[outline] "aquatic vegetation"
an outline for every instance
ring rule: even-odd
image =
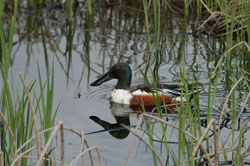
[[[194,165],[194,163],[200,164],[206,162],[210,165],[212,165],[212,161],[208,154],[209,153],[213,153],[215,165],[219,165],[220,158],[218,151],[220,145],[222,145],[224,155],[227,156],[226,153],[230,153],[233,157],[233,162],[237,165],[244,163],[241,151],[234,152],[235,148],[234,145],[242,148],[242,141],[241,139],[248,121],[244,121],[244,125],[238,130],[237,135],[234,126],[228,137],[231,137],[233,146],[228,148],[230,151],[225,150],[226,140],[225,142],[220,139],[222,121],[227,103],[229,102],[229,98],[231,98],[230,103],[232,103],[232,125],[235,126],[237,122],[242,123],[238,121],[242,112],[236,111],[236,102],[237,98],[235,95],[235,87],[241,82],[247,86],[249,92],[249,80],[245,72],[237,82],[235,72],[241,70],[239,67],[236,67],[236,60],[232,60],[232,50],[236,49],[240,49],[243,47],[247,48],[247,54],[250,55],[250,50],[248,44],[244,41],[245,39],[242,35],[244,33],[238,33],[235,29],[236,24],[234,22],[236,15],[235,11],[241,11],[236,14],[240,15],[243,13],[249,12],[249,9],[241,10],[236,9],[236,7],[243,7],[241,1],[230,1],[225,4],[219,4],[220,9],[225,6],[225,14],[217,12],[212,13],[208,6],[213,7],[214,9],[214,5],[207,5],[202,2],[202,3],[206,10],[210,12],[211,16],[197,29],[200,30],[208,21],[214,20],[217,24],[213,24],[210,34],[215,31],[218,24],[223,24],[227,27],[226,31],[227,37],[227,47],[224,53],[221,57],[216,68],[210,76],[209,81],[209,86],[206,124],[207,128],[205,130],[201,129],[200,116],[200,108],[199,95],[195,97],[194,102],[191,103],[188,99],[186,103],[182,102],[178,110],[178,118],[179,124],[178,128],[179,132],[178,142],[179,146],[178,153],[178,158],[174,159],[176,164],[179,165],[186,163],[189,165]],[[226,98],[225,103],[219,112],[220,112],[220,117],[218,122],[214,119],[212,117],[213,108],[216,97],[215,96],[223,62],[226,64],[228,70],[233,69],[233,76],[232,87]],[[162,141],[165,145],[167,156],[166,163],[168,163],[169,157],[170,155],[166,137],[165,130],[167,128],[166,121],[162,120],[162,108],[160,104],[157,108],[159,118],[151,126],[147,125],[146,132],[149,138],[151,147],[154,147],[153,140],[155,123],[160,122],[162,127]],[[185,56],[182,56],[182,71],[183,97],[190,98],[187,93],[187,78],[185,66]],[[201,138],[199,140],[188,142],[187,135],[182,132],[187,130],[188,127],[190,135]],[[233,38],[235,33],[240,34],[241,38],[236,37],[241,43],[233,45]],[[199,158],[199,163],[195,160],[198,148],[200,150],[200,154],[205,154],[204,158]],[[213,131],[214,139],[207,133],[208,129],[213,123]],[[151,72],[155,84],[157,81],[157,72]],[[238,21],[241,23],[238,30],[247,30],[243,26],[248,24]],[[204,137],[205,139],[207,152],[203,147],[199,147],[203,141]],[[222,22],[220,16],[212,16],[212,14],[225,16]],[[154,164],[157,165],[155,154],[153,151]],[[156,34],[160,34],[160,29],[154,29]],[[245,104],[239,109],[243,111],[246,106]],[[247,103],[250,97],[247,97],[243,103]],[[213,141],[214,144],[213,148],[209,148]],[[199,79],[197,76],[196,85],[197,85]],[[156,66],[161,64],[156,61]],[[152,3],[160,3],[156,0]],[[147,74],[143,77],[147,80]],[[226,162],[228,162],[229,158],[225,158]],[[185,15],[189,14],[186,10]],[[147,12],[144,16],[148,17]],[[147,5],[144,10],[148,9]],[[249,4],[246,0],[245,4]],[[196,89],[195,85],[192,89]],[[161,160],[160,164],[164,164]],[[147,31],[148,35],[151,32]],[[230,11],[230,17],[228,16]],[[224,19],[226,23],[223,23]],[[225,57],[226,61],[223,61]],[[158,24],[154,22],[153,24]],[[147,25],[147,30],[149,29]],[[148,80],[147,83],[149,85]],[[218,142],[222,141],[222,143]]]
[[[63,122],[56,123],[57,113],[66,109],[64,120],[71,124],[75,120],[74,116],[79,117],[78,128],[88,131],[94,129],[91,124],[86,121],[86,117],[100,124],[111,124],[91,114],[97,110],[101,114],[113,113],[117,123],[118,129],[113,129],[108,126],[109,130],[101,131],[108,132],[115,138],[131,140],[124,164],[129,165],[133,151],[135,138],[143,142],[152,152],[152,158],[143,156],[150,159],[154,165],[210,165],[231,164],[240,165],[248,162],[248,153],[249,149],[244,137],[248,131],[249,98],[250,84],[249,66],[250,62],[249,36],[249,1],[185,1],[162,1],[158,0],[128,1],[87,1],[76,3],[70,0],[59,4],[55,1],[34,1],[22,2],[15,0],[13,2],[0,1],[0,40],[1,94],[0,98],[1,116],[0,122],[2,134],[0,160],[7,165],[27,165],[32,161],[38,164],[65,164],[75,165],[79,162],[92,164],[96,159],[101,166],[102,162],[98,148],[89,146],[85,137],[92,136],[98,132],[90,131],[87,135],[65,127]],[[154,88],[156,106],[153,113],[146,113],[145,105],[141,105],[141,114],[134,116],[132,122],[129,121],[130,116],[139,112],[133,112],[125,117],[114,115],[117,107],[110,105],[110,112],[101,112],[109,102],[106,91],[111,91],[111,87],[107,84],[96,91],[92,91],[89,87],[89,80],[101,74],[110,66],[118,62],[130,63],[135,74],[135,83],[145,83],[153,93]],[[177,107],[178,113],[174,114],[169,114],[165,112],[166,105],[159,103],[159,96],[157,86],[161,81],[178,82],[181,86],[181,97],[187,100],[181,101]],[[18,70],[13,67],[19,56],[20,47],[27,52],[22,56],[27,58],[24,75],[12,84],[11,80],[15,75],[8,70]],[[71,154],[71,147],[66,147],[65,138],[69,134],[66,130],[74,133],[81,140],[77,143],[77,153],[74,159],[65,161],[66,154]],[[56,90],[65,91],[73,87],[74,94],[65,99],[75,101],[70,107],[68,102],[62,107],[56,104],[55,96],[64,97],[65,93],[56,94]],[[34,74],[30,80],[28,67],[37,53],[44,58],[45,65],[36,59]],[[190,90],[195,93],[200,85],[204,85],[204,91],[191,96],[189,92],[189,82],[193,83]],[[58,81],[58,75],[62,74],[58,70],[62,72],[68,85]],[[79,105],[81,113],[74,109],[78,99],[85,104]],[[85,159],[86,153],[95,149],[96,153],[94,157],[89,152],[89,158]],[[103,146],[102,142],[91,138],[97,146]],[[32,153],[36,159],[31,159],[27,155]],[[100,94],[100,98],[95,98],[95,94]],[[119,131],[125,131],[122,135],[118,135]],[[107,143],[107,138],[103,137],[103,142]],[[140,81],[136,80],[140,74]],[[122,108],[129,112],[129,108]],[[18,83],[22,81],[21,87]],[[133,135],[131,139],[128,134]]]

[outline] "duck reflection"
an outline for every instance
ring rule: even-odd
[[[104,120],[96,116],[90,116],[89,118],[101,126],[106,130],[104,131],[109,131],[109,134],[118,139],[122,139],[126,138],[129,134],[129,131],[120,125],[123,124],[127,126],[130,126],[130,122],[129,115],[131,113],[139,114],[143,112],[146,112],[157,113],[157,109],[154,108],[156,107],[148,107],[136,106],[132,106],[111,102],[110,105],[110,109],[112,113],[112,114],[116,120],[116,123],[111,123]],[[167,105],[167,107],[163,109],[164,114],[165,113],[167,112],[170,113],[174,113],[168,110],[169,107]],[[97,132],[92,132],[95,133]]]
[[[101,126],[105,129],[109,131],[109,134],[118,139],[122,139],[126,138],[129,134],[129,131],[121,126],[121,124],[123,124],[127,126],[130,126],[129,113],[133,112],[132,111],[130,107],[126,105],[123,105],[111,102],[110,104],[110,108],[113,116],[115,117],[116,121],[116,123],[113,123],[113,124],[103,120],[96,116],[90,116],[89,118]]]

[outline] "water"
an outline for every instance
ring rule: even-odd
[[[59,9],[29,10],[24,1],[20,8],[20,15],[17,22],[17,31],[14,37],[15,44],[12,51],[13,64],[10,69],[13,82],[13,87],[17,86],[21,88],[22,86],[18,76],[19,72],[25,73],[28,84],[38,78],[37,65],[41,68],[43,79],[47,77],[46,71],[51,72],[53,63],[55,71],[54,108],[61,102],[55,121],[63,121],[65,127],[72,128],[80,132],[89,133],[85,137],[90,145],[99,147],[104,165],[114,166],[123,164],[125,160],[132,137],[131,133],[122,133],[119,139],[106,132],[91,133],[104,129],[89,117],[97,117],[113,125],[117,124],[117,119],[128,122],[132,127],[137,124],[139,115],[126,108],[129,113],[124,115],[118,112],[124,109],[111,105],[109,101],[109,95],[116,82],[114,79],[98,87],[90,87],[89,84],[99,76],[107,71],[109,67],[118,62],[125,62],[130,64],[133,74],[132,85],[144,84],[144,79],[140,72],[145,70],[148,60],[147,38],[143,12],[125,5],[106,8],[99,6],[95,8],[93,16],[90,21],[86,8],[77,9],[72,23],[72,48],[67,48],[69,34],[68,29],[70,25],[66,23],[66,13],[65,8]],[[204,84],[204,90],[201,94],[201,105],[207,105],[207,98],[209,73],[214,70],[215,66],[223,52],[223,43],[217,39],[211,38],[201,34],[195,37],[191,20],[183,34],[182,24],[185,20],[177,15],[166,15],[166,23],[162,23],[161,46],[161,62],[159,70],[160,81],[166,83],[179,83],[182,78],[182,58],[185,57],[188,82],[194,82],[198,76],[200,82]],[[128,162],[130,166],[153,165],[152,153],[143,143],[136,139]],[[69,132],[66,136],[66,162],[72,161],[80,151],[81,140]],[[225,68],[223,68],[220,76],[217,96],[224,99],[230,88],[228,87]],[[178,132],[169,127],[166,133],[172,133],[167,137],[170,144],[171,153],[178,153]],[[161,144],[156,142],[155,147],[164,161],[166,157],[166,151],[161,149]],[[238,90],[239,102],[243,101],[248,92]],[[216,100],[215,109],[219,110],[224,104],[223,100]],[[169,121],[178,125],[178,120],[173,114]],[[139,131],[138,135],[143,135],[146,140],[149,140],[143,131]],[[156,124],[156,133],[161,131],[160,125]],[[98,164],[97,155],[93,152],[95,163]],[[155,40],[152,44],[153,52],[155,52]],[[151,57],[153,67],[156,59]],[[180,43],[184,39],[184,48]],[[206,115],[206,106],[202,113]],[[217,118],[217,112],[212,115]],[[153,32],[150,36],[154,38]],[[229,132],[225,131],[225,135]]]

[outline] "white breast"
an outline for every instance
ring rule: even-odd
[[[130,103],[130,99],[133,97],[129,90],[119,89],[113,89],[111,93],[111,101],[115,102],[116,103],[129,105]]]

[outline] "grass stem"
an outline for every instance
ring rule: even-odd
[[[37,146],[37,155],[39,159],[41,154],[40,149],[40,138],[38,132],[39,134],[39,130],[38,128],[36,116],[35,109],[33,105],[33,104],[30,93],[28,89],[27,85],[22,74],[23,73],[19,73],[19,76],[22,82],[27,94],[28,98],[32,113],[33,117],[33,121],[35,129],[36,140]]]
[[[64,135],[63,126],[64,128],[63,122],[60,126],[61,141],[61,166],[64,166],[64,155],[65,157],[64,152],[65,154],[64,149],[65,151],[64,146],[64,141],[65,143],[64,139]]]
[[[151,150],[155,155],[162,166],[164,166],[163,162],[160,157],[159,155],[152,146],[148,143],[134,131],[133,132],[130,128],[123,124],[120,124],[120,125],[129,131],[141,141],[148,147],[151,149]]]
[[[1,118],[6,126],[10,135],[14,149],[15,156],[14,156],[16,159],[17,155],[17,147],[15,137],[13,132],[8,122],[2,112],[0,110],[0,114]],[[17,162],[16,165],[17,166],[20,164]]]

